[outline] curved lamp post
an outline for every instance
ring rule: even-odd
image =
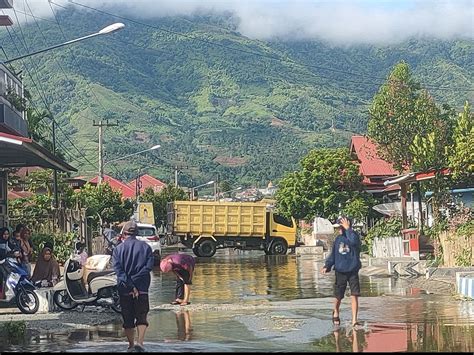
[[[60,47],[68,45],[77,42],[90,38],[97,36],[110,34],[124,28],[126,26],[122,23],[115,23],[108,26],[95,33],[75,39],[59,44],[27,54],[11,59],[4,61],[3,64],[7,64],[11,62],[44,52]]]
[[[219,194],[220,195],[222,194],[224,197],[224,194],[236,191],[242,190],[242,188],[240,185],[239,187],[229,190],[221,192],[218,194],[216,194],[216,198],[219,198]]]
[[[210,181],[206,183],[196,186],[191,188],[191,201],[195,200],[194,199],[194,193],[195,189],[197,189],[204,186],[211,185],[215,183],[215,181],[211,180],[213,181]]]
[[[135,155],[142,154],[142,153],[150,151],[155,150],[161,147],[160,145],[155,145],[150,148],[137,152],[126,155],[119,158],[114,159],[104,162],[104,166],[109,163],[124,159]]]
[[[0,62],[2,64],[8,64],[12,62],[57,48],[97,36],[109,34],[115,32],[124,28],[126,26],[122,23],[115,23],[105,27],[99,31],[95,33],[75,39],[43,49],[30,53],[25,54],[2,62]],[[57,171],[55,168],[53,177],[54,183],[54,207],[58,209],[59,203],[58,188]],[[55,126],[55,122],[53,119],[53,125],[52,129],[53,137],[53,154],[56,154],[56,143]]]

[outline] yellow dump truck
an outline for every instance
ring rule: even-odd
[[[179,237],[181,243],[192,250],[196,256],[210,257],[214,255],[217,249],[230,247],[247,250],[263,250],[267,255],[280,254],[286,254],[289,247],[294,247],[296,242],[296,223],[294,219],[288,219],[278,215],[267,209],[267,204],[256,202],[182,201],[168,203],[167,230],[168,235]]]

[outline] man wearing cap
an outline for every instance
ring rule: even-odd
[[[130,221],[125,224],[123,231],[124,240],[113,252],[113,259],[114,269],[117,275],[118,290],[120,295],[120,302],[123,320],[123,327],[129,343],[128,351],[144,352],[144,348],[143,344],[146,330],[148,326],[147,317],[149,310],[149,303],[148,292],[151,280],[150,272],[151,272],[154,264],[154,260],[151,247],[146,243],[136,239],[138,227],[135,221]],[[134,339],[136,326],[138,334],[137,344],[135,345]]]
[[[335,271],[335,285],[334,289],[335,299],[334,308],[332,316],[333,324],[340,325],[339,310],[344,294],[348,283],[351,291],[352,317],[352,323],[353,327],[359,325],[357,320],[358,314],[358,298],[360,295],[360,287],[358,273],[361,267],[360,254],[361,243],[359,235],[352,229],[350,220],[345,217],[339,217],[334,227],[339,229],[339,234],[335,240],[330,254],[326,260],[325,264],[321,271],[324,274],[328,272],[334,267]]]

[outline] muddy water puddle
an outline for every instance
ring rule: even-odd
[[[321,275],[322,261],[313,256],[266,256],[256,252],[234,252],[221,251],[212,258],[199,258],[193,280],[191,300],[192,304],[186,307],[172,306],[168,303],[174,299],[175,279],[170,275],[154,270],[150,292],[151,309],[148,320],[150,324],[145,341],[147,350],[158,352],[247,352],[382,351],[474,351],[474,302],[453,300],[449,295],[438,295],[428,294],[422,290],[409,288],[404,280],[361,276],[360,318],[362,326],[354,330],[350,325],[350,299],[344,299],[341,310],[341,327],[335,328],[331,320],[333,274]],[[123,352],[127,347],[119,318],[113,323],[66,333],[57,332],[35,336],[23,344],[4,346],[4,350],[91,352]]]

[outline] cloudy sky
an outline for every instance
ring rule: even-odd
[[[424,37],[444,39],[462,38],[474,40],[474,0],[256,0],[72,0],[78,3],[105,10],[120,15],[148,20],[168,15],[191,15],[195,13],[232,11],[239,20],[239,32],[251,38],[262,39],[319,39],[342,45],[395,43],[411,37]],[[29,12],[28,5],[36,16],[53,17],[47,0],[13,0],[17,10]],[[50,0],[62,5],[69,5],[68,0]],[[54,11],[62,10],[53,4]]]

